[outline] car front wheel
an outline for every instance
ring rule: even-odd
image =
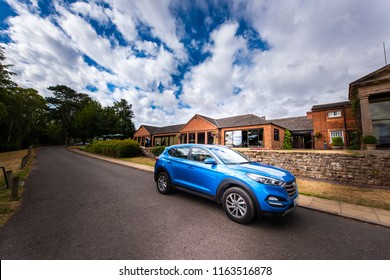
[[[240,188],[236,187],[232,187],[225,191],[222,197],[222,205],[225,212],[230,219],[238,223],[243,224],[249,223],[253,218],[255,213],[254,206],[253,202],[248,193],[244,190]]]
[[[160,172],[157,176],[157,187],[158,191],[162,194],[167,194],[171,192],[172,190],[171,184],[170,181],[168,174],[164,172]]]

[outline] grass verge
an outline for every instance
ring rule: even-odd
[[[134,163],[147,165],[148,166],[154,166],[156,160],[154,158],[142,157],[133,157],[131,158],[121,158],[121,160],[122,160]]]
[[[20,206],[23,192],[24,192],[24,187],[19,187],[18,193],[18,197],[14,199],[11,198],[11,189],[4,188],[4,177],[1,170],[0,183],[0,228],[12,217],[12,215],[16,212]],[[27,154],[27,150],[21,150],[12,152],[0,153],[0,166],[6,167],[6,170],[13,170],[13,175],[17,175],[23,181],[26,179],[31,169],[35,155],[35,150],[32,151],[32,155],[30,159],[24,168],[25,169],[20,169],[20,164],[22,157]]]
[[[353,204],[366,206],[390,210],[390,189],[357,186],[345,184],[337,182],[322,181],[306,178],[297,178],[297,181],[300,194],[345,202]]]

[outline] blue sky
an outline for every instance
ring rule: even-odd
[[[104,105],[109,105],[122,98],[133,104],[136,125],[168,125],[187,122],[195,113],[217,118],[250,113],[270,119],[305,115],[313,105],[347,100],[349,83],[385,65],[382,42],[386,43],[390,58],[390,1],[382,0],[320,0],[280,1],[258,0],[204,0],[187,1],[173,0],[133,1],[129,0],[81,1],[0,0],[0,43],[6,50],[7,62],[14,65],[12,70],[18,74],[14,79],[20,86],[36,88],[44,97],[51,94],[46,87],[62,84],[89,95]]]

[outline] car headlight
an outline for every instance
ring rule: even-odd
[[[284,183],[284,181],[268,177],[259,175],[257,174],[250,173],[246,173],[247,176],[255,181],[256,181],[260,183],[269,185],[282,186]]]

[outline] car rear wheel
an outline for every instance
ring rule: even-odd
[[[158,191],[162,194],[167,194],[171,192],[172,190],[171,184],[170,181],[168,174],[164,172],[160,172],[157,176],[157,187]]]
[[[230,219],[238,223],[242,224],[249,223],[253,218],[255,213],[254,206],[253,202],[248,193],[244,190],[240,188],[236,187],[232,187],[225,191],[222,197],[222,205],[225,212]]]

